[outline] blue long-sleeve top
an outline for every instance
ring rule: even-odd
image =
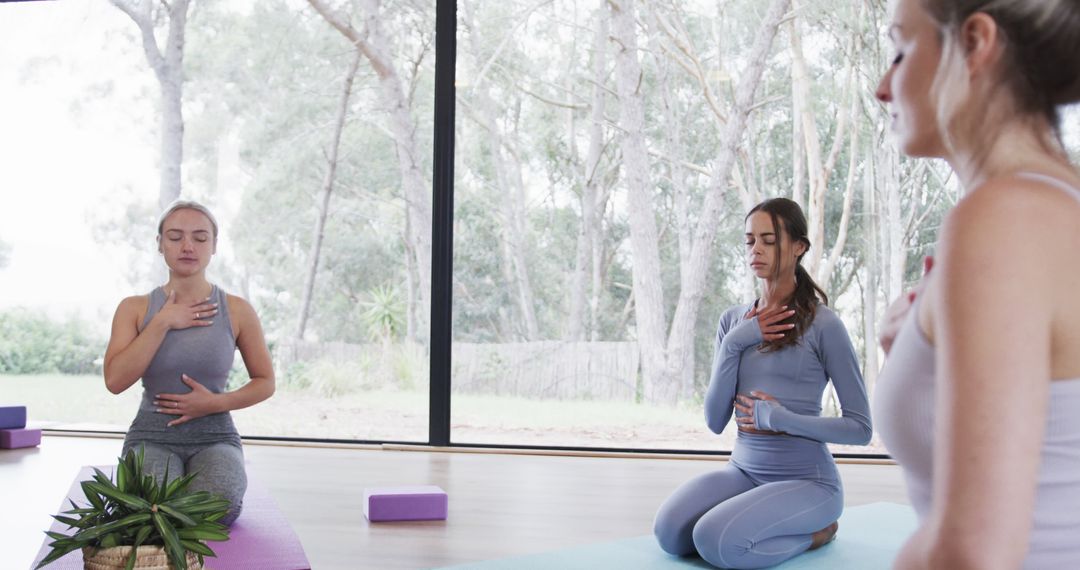
[[[872,434],[868,398],[856,354],[841,319],[827,306],[819,304],[812,322],[797,343],[771,352],[758,350],[763,340],[757,318],[744,318],[754,304],[731,307],[722,314],[718,326],[712,374],[705,401],[706,422],[713,433],[720,433],[731,419],[736,394],[750,396],[751,391],[765,392],[779,401],[756,400],[754,406],[754,428],[781,432],[822,442],[859,445],[868,443]],[[829,378],[833,382],[842,411],[842,417],[820,417],[822,395]]]

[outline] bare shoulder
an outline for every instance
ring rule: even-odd
[[[127,297],[121,300],[116,310],[115,317],[118,320],[122,320],[135,319],[139,321],[146,315],[149,305],[149,295],[136,295]]]
[[[225,302],[229,303],[229,314],[235,317],[248,317],[255,316],[255,308],[246,299],[234,295],[226,294],[225,298]]]
[[[120,301],[117,310],[145,309],[149,304],[149,295],[135,295],[126,297]]]
[[[230,294],[226,294],[226,301],[231,318],[239,322],[248,322],[252,319],[257,319],[256,313],[252,305],[245,298]]]
[[[1035,178],[1012,176],[990,180],[968,193],[946,217],[944,230],[962,235],[999,234],[1012,231],[1061,234],[1062,230],[1074,228],[1080,212],[1080,192],[1070,192],[1051,182]]]
[[[935,273],[942,285],[967,299],[981,291],[987,294],[986,300],[997,299],[999,307],[1009,305],[1004,300],[1033,302],[1029,297],[1032,290],[1054,290],[1053,280],[1061,275],[1061,262],[1080,246],[1080,231],[1076,222],[1080,219],[1080,201],[1077,194],[1050,182],[1035,178],[1013,176],[990,180],[968,193],[947,215],[943,224],[936,253]]]

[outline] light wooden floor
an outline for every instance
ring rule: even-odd
[[[681,482],[722,465],[723,460],[550,456],[373,449],[297,447],[250,444],[244,446],[250,475],[268,488],[297,531],[314,569],[381,569],[425,568],[546,551],[582,544],[649,534],[656,506]],[[5,512],[0,517],[0,534],[6,547],[4,568],[28,568],[60,503],[77,470],[84,464],[113,464],[122,444],[119,439],[46,436],[40,448],[0,451],[0,495]],[[449,492],[449,520],[436,522],[368,524],[362,513],[362,489],[368,486],[435,484]],[[841,464],[848,506],[880,501],[906,502],[899,469],[894,465]]]

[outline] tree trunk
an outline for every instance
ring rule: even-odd
[[[667,345],[668,367],[667,378],[679,378],[677,366],[686,361],[685,353],[693,349],[693,340],[698,311],[703,294],[709,266],[712,262],[712,255],[719,214],[737,157],[736,150],[743,136],[754,101],[754,94],[760,82],[777,30],[790,4],[790,0],[773,0],[759,26],[746,69],[741,74],[735,93],[735,99],[731,115],[722,132],[719,155],[709,187],[699,214],[688,274],[682,285]]]
[[[890,302],[902,293],[907,253],[905,234],[905,229],[899,221],[905,219],[901,207],[901,189],[898,177],[899,159],[897,152],[886,145],[883,149],[878,171],[879,188],[884,190],[885,221],[882,225],[885,236],[884,245],[887,249],[885,269],[887,277],[885,290],[886,298]]]
[[[422,176],[415,134],[416,128],[410,113],[410,102],[403,89],[401,79],[390,57],[390,43],[383,32],[378,0],[357,0],[365,30],[362,34],[352,26],[348,18],[329,8],[324,0],[308,0],[309,4],[331,25],[350,41],[366,58],[377,75],[380,93],[389,121],[389,128],[394,142],[406,205],[408,246],[414,253],[419,289],[424,305],[428,304],[431,287],[431,237],[432,215],[430,194]]]
[[[303,291],[295,337],[298,341],[303,339],[308,321],[315,283],[320,259],[326,221],[328,216],[330,201],[335,182],[339,156],[341,139],[348,112],[348,107],[353,83],[361,58],[360,50],[356,50],[345,77],[335,120],[331,143],[327,157],[327,170],[323,182],[311,247],[308,258],[308,268]]]
[[[597,188],[599,194],[596,198],[596,206],[593,212],[593,217],[596,222],[592,229],[593,235],[591,240],[592,250],[591,255],[592,259],[591,264],[592,269],[589,308],[589,341],[601,341],[600,330],[600,302],[604,287],[604,280],[607,270],[607,263],[605,259],[605,244],[601,230],[610,193],[610,189],[600,180],[600,176],[594,167],[593,176],[594,182],[593,187]],[[598,123],[596,128],[600,128]]]
[[[413,262],[414,254],[409,248],[408,243],[409,228],[407,226],[402,235],[403,242],[404,264],[407,297],[406,298],[406,337],[410,344],[418,343],[418,304],[417,277],[415,265]]]
[[[161,98],[162,102],[161,163],[159,190],[159,207],[163,210],[169,204],[180,197],[181,189],[181,166],[183,158],[183,138],[184,126],[182,112],[182,79],[180,70],[166,72],[166,80],[160,83]]]
[[[659,248],[651,196],[648,191],[648,165],[642,130],[644,118],[642,96],[639,91],[641,72],[638,60],[633,1],[609,1],[613,16],[613,37],[619,47],[616,63],[616,75],[620,109],[621,145],[624,176],[627,192],[633,270],[634,304],[638,341],[642,356],[644,398],[649,402],[673,403],[679,394],[679,381],[689,360],[687,353],[693,350],[693,336],[717,229],[716,223],[737,157],[736,148],[743,137],[756,90],[779,25],[791,0],[774,0],[769,6],[751,50],[749,60],[736,88],[732,115],[724,124],[720,139],[719,156],[695,226],[693,240],[669,334],[664,338],[666,322],[660,273]]]
[[[613,38],[617,44],[616,60],[616,78],[621,136],[623,180],[626,188],[631,254],[633,261],[632,276],[634,296],[634,313],[643,374],[644,395],[647,401],[671,401],[676,392],[665,378],[665,316],[658,237],[650,190],[649,159],[645,144],[643,95],[640,91],[642,73],[639,61],[634,0],[609,0],[608,5],[611,9]]]
[[[183,74],[183,62],[187,15],[191,0],[175,0],[170,4],[163,4],[168,28],[168,34],[164,50],[160,49],[154,33],[155,18],[153,11],[156,3],[150,0],[111,0],[112,4],[125,13],[139,27],[144,54],[158,81],[161,95],[161,157],[158,206],[162,210],[181,195],[181,169],[183,157],[183,139],[184,125],[182,111]]]
[[[802,138],[793,149],[793,154],[796,149],[804,152],[792,158],[797,163],[801,163],[796,172],[807,176],[807,194],[803,201],[801,178],[795,201],[800,203],[806,213],[810,228],[808,236],[814,248],[806,257],[803,263],[811,275],[815,275],[817,263],[818,253],[823,244],[815,240],[814,225],[817,221],[817,210],[818,204],[814,204],[815,192],[820,186],[823,177],[820,140],[813,113],[809,108],[810,92],[807,67],[802,47],[801,28],[801,17],[798,10],[799,6],[798,0],[792,0],[795,11],[790,25],[793,107],[798,113],[792,120],[799,125],[796,129]]]
[[[837,234],[830,252],[825,257],[825,262],[819,271],[816,282],[828,293],[833,271],[843,252],[846,242],[851,216],[851,209],[854,190],[857,174],[857,158],[859,154],[858,142],[859,138],[859,128],[854,128],[851,132],[848,169],[843,197],[841,218],[837,230]],[[849,116],[855,115],[858,98],[852,97]],[[818,248],[824,252],[824,243]]]
[[[879,254],[875,230],[882,221],[877,212],[874,184],[873,153],[868,149],[864,158],[866,171],[863,178],[863,199],[867,230],[864,244],[865,278],[863,285],[863,297],[864,379],[868,394],[872,396],[878,370],[877,313],[879,282]]]
[[[535,310],[535,301],[528,269],[526,250],[526,239],[528,228],[525,212],[527,205],[520,163],[514,142],[516,133],[504,134],[496,118],[502,106],[495,101],[484,84],[477,82],[470,91],[477,103],[467,115],[487,131],[490,137],[486,140],[496,177],[503,232],[503,262],[510,270],[510,282],[515,290],[515,296],[524,330],[522,336],[527,340],[537,340],[540,336]],[[476,40],[477,36],[469,3],[462,1],[462,24],[473,32],[469,34],[470,47],[478,68],[484,68],[483,60],[484,56]]]
[[[798,12],[796,12],[792,25],[792,71],[794,99],[801,103],[802,116],[794,120],[801,120],[801,129],[803,136],[809,183],[807,199],[805,207],[809,228],[808,237],[813,245],[802,262],[809,274],[820,282],[829,280],[820,267],[826,256],[825,251],[826,199],[828,183],[843,144],[848,122],[852,115],[850,99],[855,81],[854,68],[854,57],[847,59],[843,95],[837,110],[831,149],[827,156],[823,156],[821,137],[817,128],[814,115],[808,103],[810,99],[810,90],[805,58],[803,54]]]
[[[598,188],[602,182],[599,178],[599,166],[603,155],[604,137],[605,91],[603,87],[608,37],[608,20],[606,10],[600,10],[597,15],[593,46],[593,58],[591,63],[593,78],[590,109],[588,147],[582,168],[581,223],[579,227],[575,259],[575,267],[571,283],[571,301],[567,339],[576,341],[594,337],[595,329],[595,313],[598,309],[593,301],[598,293],[594,287],[593,296],[589,296],[591,277],[597,275],[599,258],[596,243],[599,238],[600,218],[597,214]],[[591,297],[588,305],[589,315],[586,319],[586,298]]]
[[[511,152],[508,159],[500,159],[501,151],[498,147],[493,150],[497,167],[502,167],[502,176],[508,184],[504,188],[502,206],[506,227],[508,249],[516,287],[519,307],[525,327],[525,340],[538,340],[540,335],[538,323],[535,314],[535,303],[528,268],[526,249],[526,238],[528,231],[524,211],[527,207],[520,162],[515,154]]]
[[[802,119],[806,105],[804,87],[808,82],[805,65],[797,65],[793,62],[791,66],[792,86],[791,92],[792,102],[792,199],[805,210],[806,206],[804,193],[806,164],[805,159],[805,141],[802,126]],[[801,54],[801,33],[799,29],[799,17],[791,20],[789,27],[789,39],[793,54]],[[800,9],[798,0],[793,0],[792,10],[796,12]]]
[[[688,183],[688,168],[684,161],[672,158],[664,161],[668,183],[672,197],[673,225],[677,246],[680,289],[686,288],[692,268],[694,209]],[[684,137],[677,108],[679,94],[672,91],[673,69],[661,60],[657,66],[657,86],[661,107],[661,120],[665,127],[660,145],[666,157],[677,157],[683,154]],[[695,350],[686,350],[676,354],[668,353],[669,361],[665,363],[665,383],[674,383],[673,388],[661,391],[661,397],[674,390],[674,395],[666,396],[670,401],[689,400],[694,394]],[[671,28],[671,24],[663,23],[654,10],[648,9],[649,26],[659,29],[666,24],[671,32],[667,37],[682,42],[682,37]],[[665,50],[657,34],[651,34],[648,51],[659,55]],[[669,359],[677,357],[682,359],[678,362]]]

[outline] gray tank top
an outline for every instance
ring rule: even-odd
[[[126,438],[128,442],[211,444],[222,442],[240,444],[240,440],[231,416],[228,412],[201,417],[172,427],[166,424],[180,416],[158,413],[153,403],[157,395],[163,393],[186,394],[192,390],[181,380],[181,374],[186,374],[214,393],[224,393],[235,354],[235,342],[225,294],[216,286],[212,286],[211,301],[218,303],[218,312],[210,326],[168,331],[142,378],[143,394],[137,415],[130,427]],[[164,305],[166,298],[164,290],[159,286],[151,292],[147,314],[139,328],[143,330]]]
[[[877,381],[873,404],[876,427],[890,453],[903,469],[909,497],[920,518],[928,514],[932,500],[932,486],[936,361],[934,348],[920,327],[917,318],[919,299],[917,299],[896,337],[892,349]],[[1024,568],[1080,568],[1080,378],[1051,381],[1044,439],[1042,445],[1032,530]],[[1037,176],[1071,192],[1077,192],[1058,181]],[[1011,429],[1003,425],[1001,431]]]

